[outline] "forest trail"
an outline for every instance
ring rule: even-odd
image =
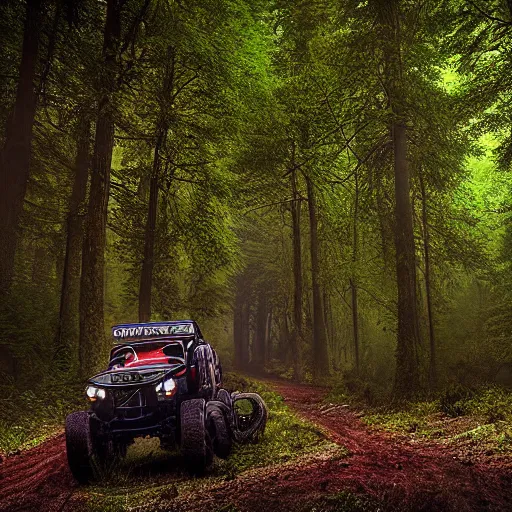
[[[451,447],[437,443],[414,443],[404,438],[373,431],[363,425],[355,413],[342,406],[332,407],[323,402],[327,389],[281,381],[267,381],[299,415],[319,425],[333,442],[343,445],[350,453],[348,457],[338,458],[311,456],[284,465],[250,470],[233,479],[207,486],[199,485],[180,496],[164,495],[158,510],[216,510],[232,506],[241,511],[308,510],[307,505],[344,491],[368,496],[380,504],[379,510],[444,511],[512,511],[512,464],[496,460],[492,463],[460,461]],[[82,496],[67,467],[64,436],[61,434],[37,447],[6,459],[0,465],[0,511],[75,511],[86,507]],[[327,501],[319,510],[334,510]],[[167,480],[175,477],[161,475]]]

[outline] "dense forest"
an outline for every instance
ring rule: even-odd
[[[192,318],[199,322],[208,340],[218,349],[224,365],[259,374],[265,371],[308,382],[335,378],[371,394],[382,390],[400,397],[438,390],[451,385],[512,380],[512,147],[509,46],[512,40],[512,2],[503,0],[308,0],[3,0],[0,4],[0,369],[3,382],[22,390],[32,388],[50,375],[80,381],[104,366],[111,345],[110,328],[114,323]]]

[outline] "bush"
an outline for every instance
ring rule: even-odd
[[[474,394],[473,390],[460,385],[459,385],[446,389],[441,395],[439,401],[439,410],[445,414],[452,417],[457,417],[462,416],[468,413],[467,402]]]

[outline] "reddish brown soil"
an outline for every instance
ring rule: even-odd
[[[347,458],[315,462],[305,465],[299,464],[284,471],[280,468],[250,473],[216,488],[214,496],[204,493],[191,497],[190,502],[198,509],[212,510],[224,504],[233,503],[238,509],[250,511],[297,510],[312,510],[314,503],[316,510],[336,510],[335,504],[326,500],[327,496],[346,491],[366,496],[377,505],[374,510],[398,511],[512,511],[512,461],[505,458],[498,462],[495,458],[492,464],[459,460],[455,452],[447,446],[436,443],[411,444],[407,439],[373,431],[364,426],[355,414],[346,408],[336,408],[331,411],[322,404],[327,389],[276,381],[271,384],[300,415],[323,427],[331,440],[346,447],[351,452]]]
[[[372,431],[362,424],[355,414],[346,408],[326,409],[322,404],[326,389],[275,381],[271,384],[299,414],[323,427],[331,440],[346,447],[351,452],[348,457],[340,459],[314,458],[308,461],[301,459],[296,463],[283,466],[249,471],[234,480],[218,483],[178,497],[168,492],[157,506],[158,510],[181,511],[216,510],[232,504],[240,511],[310,511],[315,502],[317,510],[334,510],[335,505],[326,498],[342,491],[346,491],[366,496],[380,504],[378,510],[443,511],[512,511],[512,464],[507,458],[493,459],[492,463],[484,461],[458,460],[456,452],[447,446],[434,443],[412,443],[406,439]],[[34,510],[49,511],[73,511],[80,507],[80,498],[76,492],[77,488],[67,468],[64,441],[62,434],[34,449],[6,459],[0,466],[0,511]]]
[[[26,511],[30,510],[59,511],[63,509],[77,486],[67,466],[64,433],[32,449],[6,459],[0,465],[0,511]]]

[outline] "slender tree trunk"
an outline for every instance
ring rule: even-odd
[[[170,100],[174,84],[175,60],[175,50],[171,45],[167,51],[167,55],[160,99],[160,119],[157,125],[157,137],[152,172],[150,182],[150,193],[145,234],[144,256],[140,279],[139,296],[139,322],[148,322],[151,318],[151,306],[152,282],[154,263],[155,232],[157,219],[158,205],[158,197],[161,169],[161,160],[160,153],[166,141],[168,126],[167,116],[171,107]]]
[[[0,158],[0,190],[2,190],[2,198],[0,205],[0,294],[6,293],[9,289],[13,277],[14,265],[19,226],[29,177],[30,168],[32,133],[36,110],[37,100],[37,92],[34,84],[36,76],[41,25],[41,0],[27,0],[21,63],[14,111],[7,126],[5,143]]]
[[[359,194],[359,188],[358,175],[356,170],[355,177],[355,194],[354,207],[353,230],[353,243],[352,258],[353,272],[349,282],[351,290],[352,308],[352,318],[353,332],[354,352],[355,370],[358,375],[360,371],[360,354],[359,334],[358,311],[358,292],[355,275],[355,269],[357,262],[358,232]]]
[[[62,365],[63,369],[67,370],[78,366],[78,348],[79,326],[78,320],[80,289],[81,255],[83,238],[83,217],[82,210],[86,197],[90,158],[90,121],[84,119],[80,122],[77,145],[77,152],[75,163],[73,188],[69,201],[68,213],[66,225],[66,246],[62,279],[59,319],[56,340],[57,349],[56,358]]]
[[[420,342],[419,322],[417,302],[416,275],[416,262],[412,210],[410,200],[410,181],[407,157],[406,126],[400,123],[393,123],[393,140],[395,156],[395,197],[396,201],[395,220],[395,234],[396,268],[398,291],[398,325],[397,362],[395,384],[395,390],[397,394],[402,396],[412,394],[419,389],[419,367],[417,349]]]
[[[243,352],[242,342],[243,340],[243,305],[244,301],[243,292],[237,281],[235,300],[233,314],[233,331],[234,353],[234,365],[236,369],[244,369]]]
[[[160,151],[164,138],[164,134],[162,131],[158,137],[154,155],[153,168],[150,183],[150,189],[148,211],[145,233],[144,258],[141,272],[139,292],[139,322],[148,322],[151,318],[151,302],[152,280],[154,265],[154,256],[155,234],[158,205],[158,196],[161,164]]]
[[[385,41],[383,45],[385,69],[385,83],[393,116],[390,125],[394,156],[395,208],[395,256],[398,298],[398,318],[395,387],[395,393],[399,396],[413,395],[420,387],[418,354],[417,349],[420,342],[419,316],[417,302],[416,263],[412,207],[410,195],[410,175],[407,154],[407,134],[406,117],[403,97],[405,89],[402,66],[400,31],[400,0],[373,0],[378,10],[380,27]]]
[[[101,89],[104,94],[99,104],[91,173],[91,184],[83,252],[80,303],[80,348],[79,352],[81,373],[85,378],[98,367],[105,351],[104,308],[104,254],[106,243],[106,227],[111,163],[114,140],[114,121],[110,96],[116,87],[116,56],[120,35],[121,11],[122,0],[108,0],[103,49],[104,62],[101,80]]]
[[[427,211],[427,198],[425,190],[423,175],[420,172],[420,183],[422,198],[422,209],[423,239],[425,270],[425,283],[427,307],[429,334],[430,360],[429,369],[429,385],[431,390],[435,390],[437,386],[436,353],[436,344],[432,305],[431,284],[430,253],[429,231]]]
[[[236,284],[236,291],[234,311],[234,327],[233,331],[234,339],[235,356],[234,359],[235,367],[242,370],[247,369],[249,360],[249,308],[247,302],[247,298],[246,291],[243,280],[239,277]]]
[[[326,327],[326,334],[328,342],[329,352],[333,354],[335,349],[334,346],[334,339],[331,321],[332,319],[332,312],[331,303],[330,299],[329,294],[326,288],[324,288],[323,293],[323,301],[324,319],[324,323]]]
[[[285,308],[280,318],[279,325],[279,345],[277,354],[277,358],[281,361],[288,365],[288,364],[292,365],[293,363],[291,355],[290,344],[291,335],[289,327],[288,314],[287,310]]]
[[[267,315],[266,327],[265,340],[265,344],[264,359],[263,364],[265,367],[272,358],[272,330],[273,312],[271,307],[269,307]]]
[[[297,185],[297,177],[295,169],[291,174],[291,181],[293,200],[291,204],[292,228],[293,258],[294,292],[293,326],[292,335],[293,364],[294,368],[294,379],[300,382],[303,378],[302,348],[303,330],[303,324],[302,320],[303,314],[303,287],[302,264],[301,230],[300,223],[301,205]],[[293,145],[292,152],[294,153],[295,149],[295,145]],[[292,165],[294,165],[294,157],[292,157]]]
[[[354,350],[354,368],[357,374],[359,374],[360,368],[360,358],[359,335],[358,312],[358,298],[357,287],[353,278],[349,278],[349,283],[351,291],[352,315],[353,336]]]
[[[267,301],[265,291],[261,291],[258,295],[258,300],[256,314],[256,323],[253,342],[252,359],[252,366],[261,371],[263,368],[265,357],[265,351],[267,323]]]
[[[319,245],[318,236],[318,227],[316,197],[314,187],[310,178],[306,175],[306,180],[308,197],[310,228],[311,273],[312,281],[313,309],[313,347],[314,371],[316,377],[323,377],[330,374],[329,365],[327,341],[320,287]]]
[[[241,342],[243,367],[247,368],[249,364],[250,344],[250,327],[251,307],[247,297],[243,304],[242,313],[242,338],[241,336],[242,344]]]

